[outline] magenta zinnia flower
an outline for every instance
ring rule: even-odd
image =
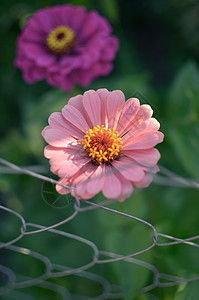
[[[71,90],[76,83],[84,87],[89,85],[92,80],[100,76],[109,74],[113,67],[112,61],[114,60],[119,44],[117,38],[111,34],[112,30],[111,26],[105,18],[101,16],[95,11],[86,12],[85,8],[81,6],[74,6],[67,4],[38,10],[34,16],[29,18],[25,27],[17,42],[17,51],[15,63],[22,71],[24,79],[29,83],[33,83],[46,78],[49,85],[55,86],[59,86],[64,90]]]
[[[152,147],[163,141],[163,134],[158,131],[160,126],[157,120],[151,117],[153,112],[149,105],[140,105],[138,98],[130,98],[125,103],[125,95],[119,90],[110,92],[106,89],[100,89],[96,91],[90,90],[81,95],[76,96],[71,98],[66,106],[63,108],[61,113],[57,112],[52,113],[49,119],[49,125],[44,128],[42,135],[49,145],[45,147],[44,154],[46,158],[50,159],[51,171],[60,177],[59,182],[70,187],[70,191],[67,189],[58,185],[55,187],[60,194],[66,194],[70,192],[77,199],[88,199],[102,191],[105,197],[110,198],[117,199],[121,201],[130,196],[134,190],[132,185],[142,188],[146,187],[152,182],[152,174],[158,171],[157,163],[160,157],[158,150]]]

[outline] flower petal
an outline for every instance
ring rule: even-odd
[[[147,122],[147,126],[143,131],[143,133],[149,133],[153,132],[158,131],[160,127],[160,123],[154,118],[150,118]]]
[[[99,25],[99,16],[97,12],[93,11],[91,11],[91,12],[87,14],[87,16],[86,20],[81,28],[79,32],[79,37],[82,43],[83,42],[84,42],[92,36],[96,31]]]
[[[67,194],[71,192],[69,189],[62,187],[62,186],[57,184],[56,187],[57,192],[61,194]],[[59,184],[60,183],[64,185],[69,186],[69,184],[68,179],[64,178],[62,178],[59,180]]]
[[[81,29],[87,16],[87,14],[85,8],[86,7],[81,6],[77,7],[75,7],[72,17],[70,21],[71,28],[77,33],[78,36],[79,32]]]
[[[140,107],[140,103],[138,99],[136,98],[131,98],[127,100],[122,111],[121,115],[117,128],[118,133],[121,135],[125,132],[126,132],[126,129],[135,117]]]
[[[65,177],[63,178],[71,177],[81,169],[82,167],[83,166],[90,161],[90,158],[88,157],[84,158],[80,157],[76,157],[72,159],[69,158],[62,162],[63,165],[59,168],[58,172],[57,172],[59,177]]]
[[[114,169],[110,166],[105,166],[104,172],[104,176],[105,178],[103,188],[102,190],[105,197],[113,199],[117,199],[120,196],[121,192],[122,189],[121,184],[115,173]]]
[[[131,141],[123,146],[123,150],[127,150],[142,149],[148,149],[153,147],[157,145],[157,144],[162,142],[164,137],[163,133],[159,132],[155,132],[153,133],[149,133],[141,135]]]
[[[120,172],[126,179],[131,181],[132,182],[138,182],[143,178],[144,174],[144,172],[141,166],[140,166],[134,161],[131,158],[127,157],[122,157],[112,162],[112,166],[116,168],[118,172]]]
[[[49,33],[53,28],[54,26],[53,22],[53,18],[51,16],[52,8],[45,8],[47,9],[42,9],[36,12],[35,17],[32,17],[40,27],[45,33]]]
[[[34,43],[26,43],[23,47],[23,51],[26,52],[27,57],[33,60],[37,63],[38,66],[45,67],[52,65],[56,60],[56,56],[47,51],[43,45],[39,45]]]
[[[67,104],[69,105],[64,106],[64,108],[62,110],[62,114],[67,121],[68,121],[79,129],[83,132],[86,133],[87,130],[88,132],[89,126],[82,114],[81,114],[79,110],[77,110],[74,106]]]
[[[141,105],[135,116],[129,120],[129,121],[126,125],[125,129],[122,134],[125,132],[133,130],[134,132],[134,128],[137,128],[139,131],[140,125],[141,125],[150,119],[153,113],[153,111],[149,105]]]
[[[44,128],[42,132],[42,136],[43,136],[46,142],[55,147],[68,147],[66,146],[70,143],[76,143],[76,140],[72,137],[67,135],[64,131],[57,129],[52,128],[49,126],[48,126]]]
[[[126,156],[131,158],[137,162],[138,163],[144,166],[149,167],[156,165],[157,163],[160,158],[160,154],[158,150],[154,148],[150,148],[152,149],[138,150],[127,150],[121,151],[121,154],[126,155]]]
[[[125,102],[125,97],[123,93],[119,90],[114,90],[116,91],[112,91],[107,98],[107,107],[108,123],[108,127],[111,128],[116,128],[118,123],[118,120],[120,116],[122,108]]]
[[[52,158],[56,158],[58,161],[64,157],[65,157],[66,149],[67,148],[60,148],[54,147],[50,145],[47,145],[44,149],[44,156],[49,159]]]
[[[69,74],[61,76],[60,77],[60,82],[59,82],[61,89],[65,91],[69,91],[73,89],[75,84],[75,79],[74,81],[73,77]]]
[[[131,130],[130,130],[123,136],[122,137],[122,141],[124,145],[127,144],[132,141],[137,137],[141,135],[142,135],[148,124],[147,122],[149,121],[144,121],[146,122],[139,123],[134,125]]]
[[[118,39],[112,35],[112,28],[108,21],[103,17],[99,15],[97,11],[93,11],[87,12],[83,6],[75,6],[69,3],[62,5],[57,5],[50,7],[39,9],[33,16],[28,19],[24,28],[20,36],[17,40],[17,47],[15,64],[22,70],[24,80],[30,83],[34,83],[45,78],[49,85],[54,86],[59,86],[63,91],[73,90],[75,83],[83,87],[87,86],[96,78],[100,76],[104,76],[110,73],[113,67],[113,60],[119,47]],[[64,53],[58,54],[55,46],[56,40],[51,39],[52,45],[49,50],[47,40],[51,33],[62,25],[70,28],[74,31],[75,39],[75,44],[71,47],[69,46]]]
[[[145,174],[142,180],[138,182],[134,182],[136,183],[134,185],[139,188],[144,188],[148,187],[151,183],[153,179],[152,174],[150,173],[145,172]]]
[[[87,191],[92,194],[97,194],[101,191],[104,184],[104,179],[105,179],[103,175],[103,166],[101,165],[99,165],[95,171],[90,177],[88,182],[87,183]]]
[[[69,135],[72,136],[79,138],[83,138],[84,136],[84,134],[78,128],[74,126],[65,119],[60,112],[55,112],[51,114],[48,120],[50,126],[56,129],[56,128],[62,130],[63,132],[63,129],[68,132]]]
[[[130,197],[133,192],[133,187],[131,183],[125,178],[123,177],[121,173],[117,172],[119,173],[116,174],[121,183],[122,189],[122,191],[120,196],[117,200],[121,202],[125,200],[125,199]]]
[[[93,127],[98,125],[101,124],[101,103],[100,98],[97,93],[97,92],[93,90],[88,90],[90,91],[86,91],[83,96],[83,103],[84,107],[87,112],[90,119]]]
[[[76,197],[76,199],[88,199],[94,196],[96,194],[89,193],[91,192],[86,189],[87,183],[90,179],[90,177],[95,171],[97,167],[97,166],[90,163],[87,163],[78,173],[73,176],[75,176],[74,180],[72,177],[73,182],[72,183],[72,195]]]
[[[97,92],[101,100],[101,125],[106,125],[107,123],[107,113],[106,104],[107,98],[110,93],[107,89],[103,88],[105,89],[98,89]]]

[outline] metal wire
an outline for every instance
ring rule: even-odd
[[[175,276],[171,274],[163,274],[154,266],[143,260],[135,258],[135,257],[148,251],[155,247],[162,247],[180,244],[185,244],[192,247],[199,248],[199,244],[195,241],[199,239],[199,235],[194,236],[183,239],[157,232],[156,228],[149,222],[138,217],[117,210],[109,207],[112,204],[116,202],[111,200],[98,204],[91,201],[75,201],[73,213],[68,217],[60,222],[47,226],[26,222],[25,217],[7,207],[0,205],[0,210],[5,211],[19,219],[21,223],[21,227],[17,228],[19,233],[17,237],[5,243],[0,242],[0,249],[22,254],[35,259],[44,265],[43,274],[36,278],[25,277],[18,274],[12,269],[4,265],[0,265],[0,274],[7,280],[0,288],[0,295],[11,297],[15,299],[35,300],[34,296],[26,294],[22,289],[28,287],[38,287],[52,291],[57,294],[63,299],[117,299],[122,298],[122,291],[119,286],[111,284],[107,279],[92,272],[86,271],[93,266],[122,261],[142,267],[152,272],[153,281],[142,289],[141,293],[147,293],[157,287],[168,287],[199,280],[199,275],[188,278],[183,278]],[[99,209],[105,210],[120,217],[128,218],[136,221],[150,229],[152,234],[150,245],[145,248],[127,255],[123,255],[98,249],[95,243],[83,237],[57,229],[60,226],[76,218],[79,214],[94,210]],[[79,267],[74,268],[67,266],[52,263],[50,259],[40,253],[15,245],[26,236],[35,235],[39,236],[41,233],[46,231],[60,236],[74,240],[91,248],[92,252],[89,262]],[[101,286],[102,293],[96,297],[89,297],[81,295],[73,294],[64,287],[60,285],[50,282],[49,279],[62,277],[71,275],[88,279],[97,283]],[[160,175],[154,175],[154,181],[156,184],[173,186],[188,187],[199,189],[199,184],[196,180],[186,179],[177,175],[163,167],[160,167]],[[59,182],[55,180],[34,172],[33,170],[44,170],[44,168],[38,167],[32,167],[31,169],[20,167],[0,158],[0,163],[5,167],[0,167],[6,174],[19,173],[35,177],[41,180],[47,181],[57,185]],[[160,238],[168,239],[168,242],[159,242]],[[157,297],[150,295],[155,299]],[[62,186],[69,187],[60,184]]]

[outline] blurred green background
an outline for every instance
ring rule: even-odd
[[[44,142],[40,135],[50,113],[61,110],[71,96],[85,91],[77,86],[73,91],[67,93],[47,85],[44,81],[29,85],[23,81],[21,72],[13,66],[16,46],[16,39],[24,25],[26,17],[40,8],[52,5],[68,3],[86,6],[88,10],[94,9],[107,18],[113,27],[113,32],[120,40],[120,48],[114,64],[115,68],[109,76],[100,78],[94,81],[89,88],[97,89],[103,87],[110,90],[121,89],[127,97],[136,96],[141,102],[150,104],[154,111],[154,115],[161,124],[161,130],[165,135],[165,141],[157,147],[161,153],[160,164],[184,177],[197,179],[199,175],[199,72],[198,68],[199,58],[199,0],[93,0],[53,1],[47,0],[27,1],[1,0],[0,26],[1,30],[1,60],[0,135],[0,156],[18,165],[36,165],[45,167],[49,176],[55,178],[49,171],[48,161],[43,157]],[[199,222],[198,214],[199,210],[198,191],[193,189],[168,187],[153,184],[148,188],[135,194],[123,203],[115,204],[114,208],[141,218],[153,224],[158,232],[181,238],[186,238],[198,234]],[[0,174],[0,204],[18,212],[23,215],[26,221],[47,226],[63,220],[73,212],[74,201],[70,196],[58,198],[51,185],[24,175]],[[152,232],[138,222],[102,210],[80,213],[74,220],[60,227],[60,229],[86,238],[94,242],[100,249],[124,255],[146,248],[151,242]],[[105,277],[112,283],[120,286],[124,295],[123,299],[162,299],[166,300],[199,299],[199,282],[164,288],[159,286],[146,294],[140,294],[140,290],[153,282],[153,274],[144,268],[125,262],[93,266],[89,271]],[[86,264],[91,258],[92,253],[89,248],[72,240],[48,233],[44,233],[25,237],[15,244],[38,252],[48,257],[53,263],[75,267]],[[195,277],[199,272],[199,249],[186,245],[175,245],[177,246],[156,247],[137,258],[150,263],[158,268],[159,272],[187,278]],[[17,274],[35,277],[41,276],[44,267],[32,260],[3,249],[0,254],[1,263],[11,267]],[[101,291],[99,285],[80,277],[70,276],[49,281],[68,287],[70,292],[91,297],[97,296]],[[20,221],[6,212],[0,211],[0,240],[5,243],[20,234]],[[22,290],[36,299],[62,299],[57,295],[37,287],[33,287]],[[97,195],[94,200],[98,202],[104,200],[102,195]],[[1,299],[14,299],[5,295]]]

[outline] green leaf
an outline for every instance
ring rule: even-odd
[[[110,1],[105,0],[101,0],[101,2],[100,3],[103,8],[103,9],[105,13],[105,14],[109,20],[113,23],[117,23],[119,19],[119,8],[116,1],[114,0],[108,0]]]
[[[199,298],[199,285],[198,281],[197,281],[186,284],[183,284],[179,286],[178,292],[176,294],[174,298],[174,300],[178,300],[197,299]]]
[[[130,218],[119,215],[115,213],[109,212],[102,210],[97,210],[98,219],[102,229],[104,245],[102,249],[111,252],[122,255],[128,255],[147,248],[152,242],[152,238],[153,232],[145,225],[137,221]],[[118,278],[124,294],[124,299],[132,299],[140,293],[141,288],[147,285],[148,276],[152,274],[148,269],[130,262],[120,261],[118,262],[113,262],[112,267]],[[125,213],[145,218],[148,213],[148,208],[146,204],[144,193],[141,192],[137,194],[133,194],[131,198],[121,203],[117,203],[114,208]],[[136,258],[148,262],[151,260],[150,254],[146,253]]]
[[[44,127],[48,125],[48,118],[52,112],[60,111],[66,105],[71,95],[67,93],[57,89],[51,91],[44,94],[41,98],[39,103],[34,102],[35,99],[30,99],[24,106],[24,110],[23,114],[24,118],[24,130],[29,143],[29,146],[32,152],[36,155],[42,155],[44,143],[44,139],[42,138],[41,133]]]
[[[171,88],[167,105],[168,118],[172,119],[176,123],[184,124],[184,122],[199,121],[199,72],[198,68],[195,63],[189,62],[183,66],[183,67],[177,75]]]
[[[167,110],[167,117],[170,121],[170,125],[168,127],[167,135],[170,140],[173,147],[184,168],[188,174],[192,177],[199,177],[199,162],[198,158],[199,140],[199,71],[197,67],[193,62],[188,62],[182,69],[176,77],[170,92],[168,101]]]
[[[178,158],[181,162],[188,175],[191,177],[197,178],[199,175],[199,162],[198,158],[199,140],[199,125],[197,124],[188,124],[187,126],[169,127],[168,126],[168,130],[167,134],[177,155]]]

